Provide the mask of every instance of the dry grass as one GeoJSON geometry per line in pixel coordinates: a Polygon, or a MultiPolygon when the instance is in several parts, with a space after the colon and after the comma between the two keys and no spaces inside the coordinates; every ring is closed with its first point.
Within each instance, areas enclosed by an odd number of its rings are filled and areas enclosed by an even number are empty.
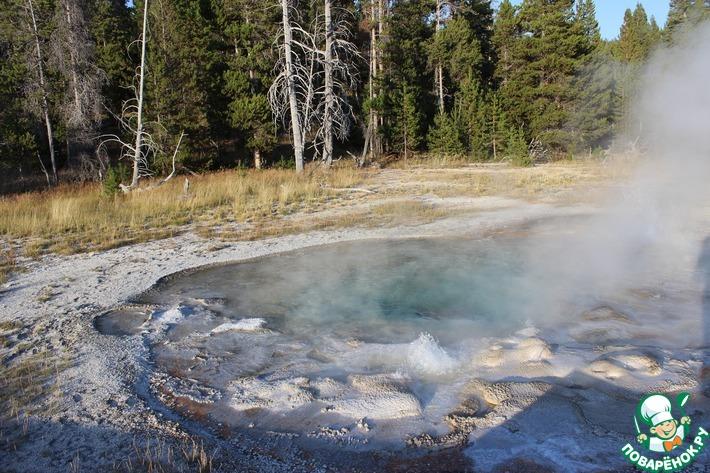
{"type": "Polygon", "coordinates": [[[466,196],[473,197],[496,195],[504,195],[512,197],[532,198],[539,195],[569,189],[581,184],[591,184],[607,180],[611,177],[611,170],[595,162],[583,162],[569,161],[550,165],[527,168],[519,168],[495,166],[470,166],[454,168],[427,169],[413,168],[403,172],[408,173],[404,180],[409,184],[391,191],[395,194],[432,194],[442,197],[466,196]]]}
{"type": "MultiPolygon", "coordinates": [[[[184,440],[176,445],[172,442],[169,443],[161,439],[139,442],[134,440],[133,447],[133,455],[128,459],[110,468],[111,473],[181,473],[185,472],[204,473],[209,473],[213,471],[213,461],[214,453],[209,454],[202,443],[191,439],[184,440]]],[[[74,467],[77,472],[81,471],[80,459],[76,458],[74,463],[78,466],[74,467]]]]}
{"type": "MultiPolygon", "coordinates": [[[[65,254],[108,249],[129,244],[169,237],[195,227],[200,235],[236,239],[255,239],[305,231],[358,225],[385,224],[406,219],[421,220],[424,213],[429,212],[428,218],[439,218],[448,213],[442,209],[424,209],[412,203],[408,209],[398,202],[364,211],[351,208],[348,214],[324,217],[329,211],[313,217],[310,212],[332,209],[341,204],[369,202],[373,195],[343,191],[353,187],[378,188],[377,199],[396,197],[410,200],[430,193],[439,197],[502,195],[532,199],[575,187],[581,183],[595,183],[609,178],[610,169],[593,160],[560,162],[532,168],[514,168],[503,165],[472,164],[460,158],[429,156],[419,156],[387,164],[386,171],[363,171],[348,166],[325,171],[314,166],[301,176],[290,170],[239,170],[209,174],[192,178],[189,195],[183,195],[181,178],[156,189],[111,197],[104,196],[99,185],[65,186],[46,192],[0,198],[0,235],[12,242],[19,242],[22,254],[32,259],[48,252],[65,254]]],[[[0,255],[0,285],[11,271],[16,271],[15,255],[0,255]]]]}
{"type": "Polygon", "coordinates": [[[15,251],[12,249],[4,249],[0,251],[0,285],[4,284],[8,279],[10,274],[17,269],[17,265],[15,251]]]}
{"type": "Polygon", "coordinates": [[[423,224],[455,214],[455,210],[438,207],[418,201],[410,200],[400,200],[380,204],[376,204],[364,210],[348,210],[325,217],[312,215],[286,221],[282,220],[261,221],[253,225],[249,225],[239,229],[231,229],[227,230],[208,227],[201,228],[198,233],[205,238],[244,241],[275,237],[312,231],[356,227],[374,227],[393,226],[405,224],[423,224]]]}
{"type": "MultiPolygon", "coordinates": [[[[0,368],[0,408],[2,408],[2,416],[13,418],[30,415],[40,408],[41,401],[54,399],[59,393],[59,388],[57,384],[57,377],[60,372],[68,367],[70,363],[64,356],[59,356],[40,350],[35,353],[31,353],[29,344],[19,343],[12,347],[15,352],[26,352],[13,359],[4,359],[0,368]]],[[[52,411],[52,405],[45,405],[42,409],[44,413],[52,411]]],[[[3,344],[6,347],[12,344],[3,336],[3,344]]]]}
{"type": "Polygon", "coordinates": [[[0,199],[0,234],[10,239],[27,238],[24,250],[27,256],[37,256],[48,251],[68,254],[85,251],[106,249],[136,242],[168,237],[178,233],[183,225],[196,222],[228,223],[246,221],[294,212],[319,203],[336,193],[333,189],[351,187],[366,178],[366,173],[353,169],[340,168],[325,172],[314,169],[300,176],[289,170],[243,171],[222,172],[191,178],[189,195],[182,195],[182,182],[179,178],[153,190],[109,197],[104,195],[99,185],[75,186],[63,186],[48,192],[24,194],[0,199]]]}
{"type": "Polygon", "coordinates": [[[471,160],[464,156],[460,156],[436,154],[417,154],[407,159],[397,159],[390,162],[386,161],[382,163],[385,167],[393,169],[431,168],[438,169],[442,169],[462,167],[471,164],[471,160]]]}

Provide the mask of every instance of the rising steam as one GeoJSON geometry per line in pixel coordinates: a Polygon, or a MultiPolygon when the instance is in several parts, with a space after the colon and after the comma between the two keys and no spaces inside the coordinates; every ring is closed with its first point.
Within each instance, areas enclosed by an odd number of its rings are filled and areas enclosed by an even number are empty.
{"type": "Polygon", "coordinates": [[[655,52],[642,74],[639,93],[631,111],[634,135],[624,137],[620,141],[638,143],[641,151],[628,182],[608,195],[601,212],[578,228],[572,238],[552,241],[529,250],[525,268],[536,275],[535,280],[546,282],[546,287],[529,309],[531,314],[556,313],[563,316],[567,302],[583,294],[603,299],[609,292],[664,283],[666,279],[692,284],[703,239],[710,233],[710,63],[710,24],[705,24],[684,34],[673,47],[665,47],[655,52]]]}

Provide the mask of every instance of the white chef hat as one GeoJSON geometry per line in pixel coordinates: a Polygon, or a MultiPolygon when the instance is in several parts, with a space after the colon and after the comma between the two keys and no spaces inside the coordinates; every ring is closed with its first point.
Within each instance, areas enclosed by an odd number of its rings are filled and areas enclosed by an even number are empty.
{"type": "Polygon", "coordinates": [[[655,426],[666,421],[674,419],[671,413],[671,402],[667,397],[659,394],[649,396],[643,402],[640,409],[640,413],[643,420],[648,424],[655,426]]]}

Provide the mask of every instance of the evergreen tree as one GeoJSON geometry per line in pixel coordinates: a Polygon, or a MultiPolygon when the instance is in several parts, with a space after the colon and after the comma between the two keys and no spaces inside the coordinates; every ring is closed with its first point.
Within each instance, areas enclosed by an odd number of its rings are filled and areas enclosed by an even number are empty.
{"type": "Polygon", "coordinates": [[[710,18],[710,0],[670,0],[669,12],[664,32],[665,38],[668,42],[672,42],[674,34],[683,28],[684,25],[694,25],[706,19],[710,18]]]}
{"type": "Polygon", "coordinates": [[[103,72],[104,78],[102,90],[102,95],[106,100],[105,105],[114,112],[120,111],[122,102],[130,97],[127,87],[132,82],[134,70],[128,55],[128,46],[138,35],[137,29],[132,17],[131,11],[123,0],[89,0],[88,14],[89,30],[94,49],[95,66],[103,72]]]}
{"type": "Polygon", "coordinates": [[[650,44],[655,47],[662,41],[663,37],[663,32],[659,26],[654,16],[651,15],[649,32],[650,44]]]}
{"type": "Polygon", "coordinates": [[[629,63],[640,63],[646,60],[659,38],[658,28],[653,19],[650,23],[645,10],[641,4],[638,3],[634,11],[627,9],[624,16],[624,21],[621,27],[618,43],[616,45],[616,57],[620,60],[629,63]]]}
{"type": "Polygon", "coordinates": [[[570,117],[570,135],[575,138],[570,144],[570,151],[581,152],[585,150],[608,146],[611,142],[616,124],[620,118],[620,109],[622,105],[617,82],[618,66],[607,52],[599,50],[588,63],[586,67],[580,71],[574,82],[575,88],[578,92],[573,110],[570,117]]]}
{"type": "Polygon", "coordinates": [[[501,86],[505,86],[510,79],[513,71],[515,57],[513,52],[520,37],[520,27],[518,19],[516,15],[516,9],[509,0],[503,0],[500,5],[495,19],[494,28],[494,32],[492,40],[497,52],[497,63],[494,76],[496,80],[501,86]]]}
{"type": "Polygon", "coordinates": [[[596,16],[596,8],[594,0],[580,0],[580,2],[577,6],[576,15],[576,19],[589,43],[591,49],[596,49],[601,43],[601,35],[598,22],[596,16]]]}
{"type": "Polygon", "coordinates": [[[411,151],[417,151],[421,145],[422,139],[422,116],[418,104],[417,97],[406,83],[401,91],[396,130],[399,138],[397,145],[403,153],[406,160],[411,151]]]}
{"type": "Polygon", "coordinates": [[[51,174],[51,182],[56,183],[60,160],[57,143],[63,137],[57,126],[60,121],[56,105],[62,101],[61,90],[58,81],[61,77],[52,67],[49,54],[52,35],[56,29],[54,13],[57,5],[54,0],[11,0],[0,11],[0,45],[3,57],[8,59],[0,68],[7,101],[1,104],[5,110],[0,115],[3,122],[2,128],[8,130],[6,135],[0,135],[0,148],[4,148],[3,153],[19,150],[16,158],[8,156],[6,160],[20,166],[27,160],[39,164],[51,174]],[[30,155],[34,150],[39,152],[34,156],[30,155]]]}
{"type": "Polygon", "coordinates": [[[489,97],[487,111],[488,128],[490,139],[490,157],[497,161],[505,154],[507,145],[507,140],[511,130],[511,126],[504,110],[499,96],[497,92],[492,92],[489,97]]]}
{"type": "Polygon", "coordinates": [[[463,118],[468,151],[472,158],[479,160],[485,160],[489,158],[489,148],[490,142],[489,123],[487,119],[488,113],[488,108],[485,95],[478,81],[472,77],[468,77],[463,83],[460,91],[457,97],[457,108],[463,118]]]}
{"type": "Polygon", "coordinates": [[[507,141],[505,151],[506,158],[510,160],[514,165],[524,167],[530,166],[534,164],[530,154],[528,145],[525,137],[525,133],[522,127],[511,127],[508,132],[507,141]]]}
{"type": "Polygon", "coordinates": [[[513,51],[513,62],[520,65],[512,69],[510,80],[502,87],[507,112],[515,126],[528,126],[529,137],[537,137],[545,145],[562,151],[571,139],[565,126],[574,101],[575,92],[572,86],[575,75],[590,51],[590,45],[588,39],[576,18],[572,0],[560,0],[552,2],[544,0],[524,0],[520,12],[521,27],[524,34],[516,42],[513,51]]]}
{"type": "Polygon", "coordinates": [[[455,11],[455,15],[460,17],[466,22],[468,30],[472,33],[473,39],[468,40],[468,43],[475,47],[480,54],[480,59],[473,66],[482,84],[488,85],[492,82],[495,69],[496,58],[495,55],[495,46],[493,41],[495,13],[489,0],[460,0],[456,6],[455,11]]]}
{"type": "MultiPolygon", "coordinates": [[[[167,171],[178,136],[184,131],[185,136],[177,159],[191,166],[205,167],[210,165],[217,156],[216,142],[219,138],[218,132],[224,129],[220,114],[221,107],[213,106],[221,91],[221,76],[214,48],[215,40],[212,13],[207,3],[199,0],[164,0],[149,3],[150,35],[148,45],[146,96],[145,112],[149,121],[160,125],[151,131],[154,139],[159,143],[162,153],[156,157],[155,168],[167,171]]],[[[137,1],[135,6],[140,7],[143,2],[137,1]]]]}
{"type": "Polygon", "coordinates": [[[384,99],[384,110],[386,121],[383,132],[389,148],[401,151],[405,150],[403,137],[407,137],[407,150],[417,149],[421,141],[422,133],[426,134],[426,125],[433,116],[434,106],[434,89],[432,77],[427,68],[426,46],[429,42],[433,32],[431,26],[427,21],[430,13],[428,6],[425,2],[395,2],[387,23],[388,38],[384,46],[384,88],[386,95],[384,99]],[[402,122],[403,113],[408,117],[406,122],[402,122]]]}
{"type": "Polygon", "coordinates": [[[464,143],[463,130],[460,121],[460,115],[456,110],[451,114],[445,113],[436,115],[433,125],[430,129],[427,138],[428,147],[430,151],[441,154],[450,155],[463,155],[466,150],[464,143]]]}
{"type": "Polygon", "coordinates": [[[21,92],[25,79],[28,73],[26,63],[22,59],[22,55],[12,41],[15,37],[8,36],[10,24],[5,23],[8,19],[5,15],[1,15],[0,23],[0,102],[4,104],[0,108],[0,173],[9,177],[11,173],[21,175],[36,167],[38,163],[35,154],[37,150],[34,133],[35,126],[31,117],[26,111],[25,103],[26,97],[21,92]]]}
{"type": "Polygon", "coordinates": [[[450,93],[466,78],[473,74],[479,78],[483,75],[481,71],[484,61],[480,43],[476,37],[474,31],[463,16],[456,16],[448,23],[444,29],[434,36],[429,52],[430,64],[441,64],[449,81],[448,89],[450,93]]]}
{"type": "MultiPolygon", "coordinates": [[[[568,129],[568,151],[576,152],[608,145],[611,141],[615,125],[619,117],[621,103],[617,85],[618,67],[609,51],[609,47],[602,40],[596,16],[595,6],[593,0],[584,0],[578,4],[576,14],[577,22],[587,41],[586,48],[589,54],[581,56],[582,60],[580,67],[572,82],[574,91],[576,91],[569,116],[568,129]]],[[[637,15],[643,25],[647,24],[644,15],[637,15]]]]}
{"type": "Polygon", "coordinates": [[[271,46],[277,27],[279,19],[273,15],[279,10],[263,8],[263,2],[255,0],[219,0],[216,8],[219,28],[222,32],[223,51],[222,60],[226,65],[224,76],[224,90],[228,98],[229,119],[231,124],[238,132],[242,139],[241,145],[246,147],[252,154],[255,167],[261,167],[262,153],[269,152],[275,144],[275,133],[272,114],[268,102],[267,93],[272,79],[273,65],[276,60],[272,53],[271,46]]]}

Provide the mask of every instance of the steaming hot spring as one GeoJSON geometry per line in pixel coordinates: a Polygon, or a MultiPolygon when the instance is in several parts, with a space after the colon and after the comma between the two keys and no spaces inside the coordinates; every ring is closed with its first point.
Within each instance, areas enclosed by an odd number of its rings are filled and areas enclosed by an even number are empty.
{"type": "Polygon", "coordinates": [[[614,251],[602,234],[589,234],[589,222],[573,223],[550,220],[486,237],[357,241],[310,248],[229,264],[202,268],[164,278],[132,304],[100,316],[94,324],[103,334],[142,337],[150,349],[149,391],[164,408],[203,427],[273,442],[278,437],[316,454],[337,448],[342,462],[352,462],[376,451],[406,452],[457,446],[483,469],[507,457],[535,458],[535,462],[582,472],[587,466],[617,463],[617,450],[635,436],[630,416],[641,392],[694,390],[702,359],[697,348],[702,345],[702,283],[697,272],[684,274],[658,254],[664,251],[634,243],[632,251],[614,251]],[[595,240],[606,249],[604,256],[590,249],[595,240]]]}

